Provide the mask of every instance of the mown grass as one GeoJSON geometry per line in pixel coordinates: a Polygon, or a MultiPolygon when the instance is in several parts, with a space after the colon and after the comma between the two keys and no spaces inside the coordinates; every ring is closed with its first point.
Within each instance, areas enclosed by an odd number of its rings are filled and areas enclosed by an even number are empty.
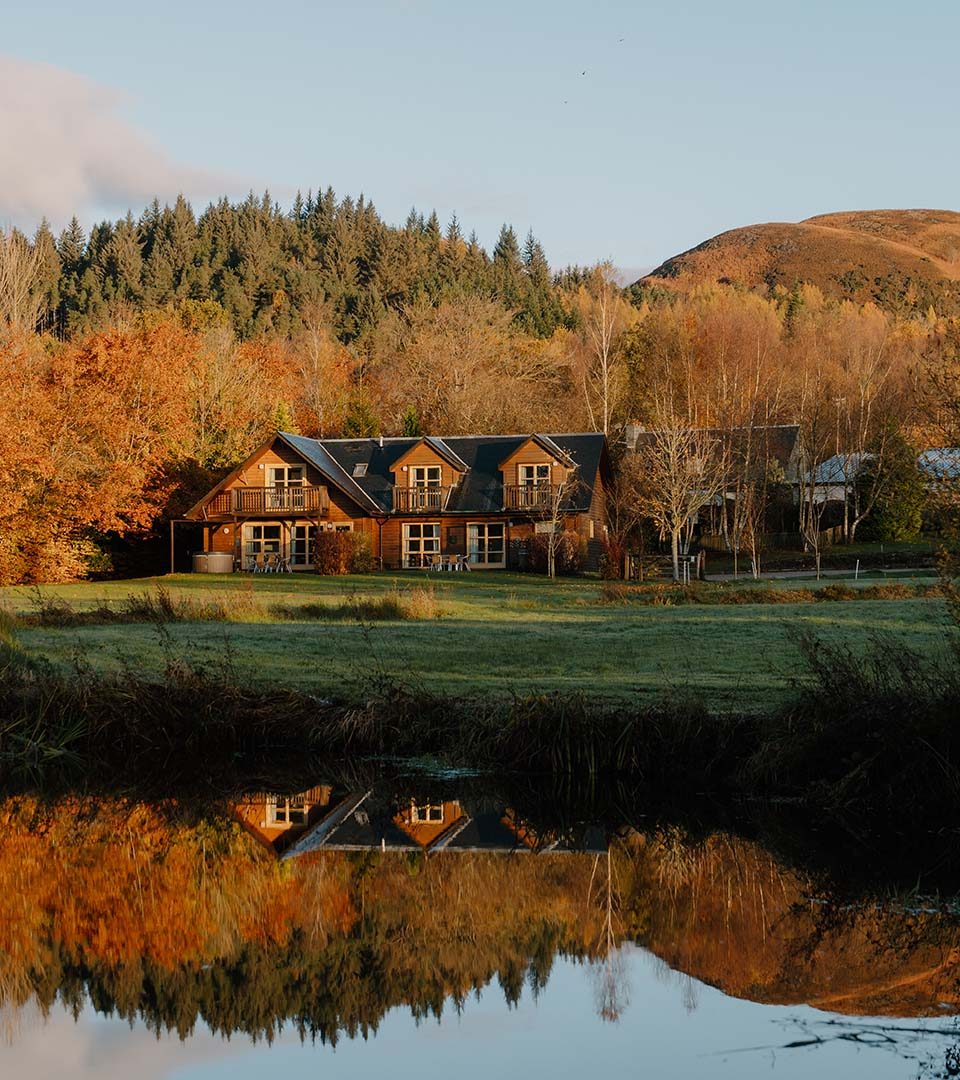
{"type": "MultiPolygon", "coordinates": [[[[190,663],[209,668],[229,652],[239,677],[253,685],[296,690],[325,697],[360,697],[371,671],[456,698],[489,696],[502,702],[516,695],[577,691],[599,705],[651,701],[666,692],[694,692],[720,711],[763,709],[788,699],[797,681],[807,678],[791,629],[805,628],[861,654],[878,631],[924,655],[943,652],[946,604],[933,596],[814,603],[807,588],[788,589],[788,602],[765,603],[766,586],[737,586],[739,601],[727,605],[716,598],[735,594],[728,585],[710,588],[711,602],[685,602],[659,606],[647,601],[603,603],[604,584],[594,579],[548,580],[528,575],[476,573],[457,575],[378,574],[346,579],[263,575],[257,578],[190,576],[161,579],[171,602],[195,613],[204,604],[227,609],[228,621],[160,621],[168,640],[190,663]],[[404,619],[389,611],[397,594],[409,597],[404,619]],[[366,605],[379,605],[379,620],[366,605]]],[[[158,678],[166,665],[157,622],[97,622],[99,607],[122,608],[130,594],[153,593],[156,581],[64,585],[43,590],[44,596],[68,603],[75,612],[91,612],[89,625],[23,625],[35,610],[30,590],[3,590],[0,603],[20,620],[19,641],[27,653],[47,655],[59,671],[69,670],[79,652],[96,671],[119,674],[128,668],[158,678]]]]}

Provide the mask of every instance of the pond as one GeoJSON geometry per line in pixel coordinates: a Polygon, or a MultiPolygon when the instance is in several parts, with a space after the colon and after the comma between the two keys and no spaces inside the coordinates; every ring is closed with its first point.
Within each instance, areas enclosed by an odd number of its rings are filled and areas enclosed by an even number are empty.
{"type": "Polygon", "coordinates": [[[371,777],[356,768],[293,781],[265,775],[241,789],[215,793],[16,792],[0,798],[0,982],[3,1026],[0,1075],[33,1077],[250,1078],[274,1073],[352,1078],[628,1075],[667,1077],[937,1077],[955,1075],[960,1059],[960,911],[940,883],[938,899],[905,884],[915,869],[879,870],[875,846],[862,860],[809,845],[784,850],[782,821],[764,829],[645,813],[587,799],[477,778],[371,777]]]}

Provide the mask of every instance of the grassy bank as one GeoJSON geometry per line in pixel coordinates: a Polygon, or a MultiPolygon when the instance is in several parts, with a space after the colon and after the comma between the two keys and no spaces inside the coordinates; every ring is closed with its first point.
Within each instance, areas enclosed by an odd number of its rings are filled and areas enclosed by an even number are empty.
{"type": "Polygon", "coordinates": [[[515,696],[511,699],[450,697],[395,682],[381,672],[368,679],[363,703],[327,701],[301,691],[266,687],[240,677],[228,658],[218,667],[195,667],[165,641],[166,668],[154,679],[131,667],[107,676],[81,663],[65,673],[24,651],[7,627],[0,648],[0,768],[18,776],[136,777],[177,770],[207,775],[239,754],[289,750],[341,759],[370,757],[431,758],[447,766],[543,774],[593,786],[618,777],[643,788],[650,799],[676,799],[678,791],[723,798],[759,797],[795,800],[818,813],[835,815],[873,827],[880,820],[905,832],[957,826],[960,801],[960,651],[954,638],[951,651],[936,660],[911,652],[893,638],[876,640],[865,656],[807,633],[794,638],[808,670],[809,684],[790,704],[764,711],[721,712],[690,696],[609,707],[578,692],[515,696]]]}
{"type": "Polygon", "coordinates": [[[926,656],[942,652],[947,609],[923,581],[877,587],[876,581],[816,584],[714,586],[685,592],[668,586],[624,587],[587,579],[551,581],[527,575],[477,573],[443,576],[374,574],[356,578],[183,576],[161,579],[174,618],[157,619],[157,611],[130,611],[130,598],[157,597],[154,580],[70,585],[42,589],[44,605],[69,605],[70,618],[43,620],[32,590],[0,590],[0,606],[19,618],[18,639],[28,654],[48,657],[58,672],[69,671],[78,655],[97,672],[122,676],[128,670],[159,679],[171,650],[196,668],[216,669],[228,655],[238,680],[251,686],[357,700],[372,677],[387,677],[438,695],[507,701],[514,695],[578,691],[600,707],[656,700],[666,691],[693,691],[721,712],[764,709],[788,699],[796,679],[806,677],[791,630],[806,629],[861,653],[879,632],[926,656]]]}

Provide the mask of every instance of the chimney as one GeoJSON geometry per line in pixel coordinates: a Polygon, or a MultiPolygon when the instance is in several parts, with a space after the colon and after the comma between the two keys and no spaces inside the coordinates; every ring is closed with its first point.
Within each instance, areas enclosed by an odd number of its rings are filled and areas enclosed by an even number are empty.
{"type": "Polygon", "coordinates": [[[625,425],[625,431],[624,440],[628,449],[635,450],[639,436],[644,430],[644,426],[636,422],[630,422],[625,425]]]}

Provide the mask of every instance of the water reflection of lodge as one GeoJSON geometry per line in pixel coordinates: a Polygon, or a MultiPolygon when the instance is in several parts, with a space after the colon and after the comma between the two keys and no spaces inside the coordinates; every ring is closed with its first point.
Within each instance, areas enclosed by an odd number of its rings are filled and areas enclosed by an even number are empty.
{"type": "Polygon", "coordinates": [[[320,850],[349,851],[481,851],[523,853],[606,850],[606,842],[602,830],[588,830],[574,837],[541,831],[507,807],[493,802],[411,798],[402,800],[379,798],[374,791],[346,792],[322,784],[297,794],[255,793],[235,804],[235,813],[246,829],[277,853],[289,858],[320,850]]]}

